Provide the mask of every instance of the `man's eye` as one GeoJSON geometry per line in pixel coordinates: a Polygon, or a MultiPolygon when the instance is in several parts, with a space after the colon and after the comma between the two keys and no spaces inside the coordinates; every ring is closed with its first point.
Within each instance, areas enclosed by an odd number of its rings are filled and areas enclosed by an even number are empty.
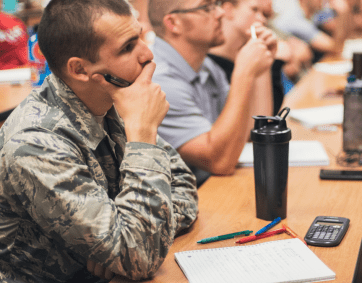
{"type": "Polygon", "coordinates": [[[127,45],[126,46],[122,51],[123,52],[129,52],[133,50],[135,45],[134,43],[131,43],[127,45]]]}
{"type": "Polygon", "coordinates": [[[202,11],[203,10],[208,13],[209,12],[212,10],[211,7],[212,3],[208,3],[206,4],[200,7],[202,7],[202,11]]]}

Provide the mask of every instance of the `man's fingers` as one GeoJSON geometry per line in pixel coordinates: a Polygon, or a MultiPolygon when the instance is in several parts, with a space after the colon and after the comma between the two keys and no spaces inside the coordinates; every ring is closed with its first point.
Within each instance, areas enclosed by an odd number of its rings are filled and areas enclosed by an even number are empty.
{"type": "Polygon", "coordinates": [[[149,61],[144,67],[142,71],[138,77],[137,77],[136,81],[144,81],[149,83],[152,81],[152,77],[156,67],[156,65],[153,61],[149,61]]]}
{"type": "Polygon", "coordinates": [[[272,35],[273,35],[272,31],[269,29],[263,26],[259,26],[261,27],[255,27],[258,38],[260,38],[264,40],[266,38],[272,35]]]}

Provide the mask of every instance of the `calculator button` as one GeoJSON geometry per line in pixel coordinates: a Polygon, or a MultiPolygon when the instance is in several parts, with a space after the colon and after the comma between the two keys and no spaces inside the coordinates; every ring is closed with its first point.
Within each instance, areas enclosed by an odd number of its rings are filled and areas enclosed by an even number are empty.
{"type": "Polygon", "coordinates": [[[323,232],[319,235],[318,239],[324,239],[326,233],[324,232],[323,232]]]}
{"type": "Polygon", "coordinates": [[[313,237],[315,239],[317,239],[319,237],[320,233],[321,232],[316,232],[313,237]]]}
{"type": "Polygon", "coordinates": [[[329,240],[332,234],[331,233],[327,233],[324,239],[327,240],[329,240]]]}
{"type": "Polygon", "coordinates": [[[323,232],[326,232],[328,230],[328,226],[324,226],[322,229],[323,232]]]}
{"type": "Polygon", "coordinates": [[[331,238],[331,240],[335,240],[338,234],[338,231],[335,230],[331,236],[330,240],[331,238]]]}
{"type": "Polygon", "coordinates": [[[322,228],[324,227],[320,226],[315,230],[318,232],[322,231],[322,228]]]}
{"type": "Polygon", "coordinates": [[[332,233],[334,230],[332,227],[329,227],[328,230],[328,232],[332,233]]]}

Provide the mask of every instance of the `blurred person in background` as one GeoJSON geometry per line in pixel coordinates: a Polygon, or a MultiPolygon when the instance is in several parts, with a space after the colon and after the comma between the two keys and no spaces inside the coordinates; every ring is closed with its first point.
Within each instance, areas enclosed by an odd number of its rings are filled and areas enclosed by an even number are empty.
{"type": "MultiPolygon", "coordinates": [[[[250,29],[252,25],[266,25],[266,19],[262,10],[262,0],[223,0],[223,7],[225,14],[222,20],[222,26],[225,39],[224,44],[211,48],[209,56],[224,70],[230,83],[236,57],[240,51],[250,39],[250,29]]],[[[253,87],[254,95],[262,97],[269,97],[269,92],[272,91],[273,101],[273,115],[277,114],[281,106],[284,96],[284,92],[281,80],[281,68],[284,63],[282,59],[273,62],[272,69],[266,69],[264,73],[260,74],[255,80],[253,87]]],[[[280,54],[285,61],[289,60],[290,56],[290,49],[285,52],[280,52],[280,54]]],[[[243,64],[247,65],[253,58],[243,58],[243,64]]],[[[267,29],[264,29],[264,32],[271,32],[267,29]]],[[[258,115],[256,112],[252,115],[258,115]]],[[[259,36],[263,37],[263,33],[259,36]]],[[[277,54],[279,49],[278,45],[277,54]]]]}
{"type": "Polygon", "coordinates": [[[0,0],[0,70],[11,69],[19,67],[25,67],[28,63],[28,37],[25,24],[19,19],[12,15],[3,12],[2,7],[3,3],[0,0]]]}
{"type": "Polygon", "coordinates": [[[310,45],[314,53],[313,63],[320,60],[325,53],[338,53],[342,52],[345,39],[348,37],[348,33],[351,28],[351,6],[347,0],[330,0],[329,5],[335,10],[336,14],[334,19],[337,27],[334,32],[330,35],[320,30],[317,24],[313,20],[314,15],[323,9],[324,0],[299,0],[293,7],[278,14],[274,21],[274,25],[279,29],[283,31],[291,34],[301,39],[310,45]]]}
{"type": "Polygon", "coordinates": [[[289,33],[284,32],[276,27],[273,22],[275,18],[275,12],[274,12],[272,0],[263,0],[261,2],[262,10],[264,15],[267,20],[266,26],[274,32],[278,39],[278,49],[276,55],[276,64],[282,64],[277,62],[279,60],[285,63],[282,67],[283,73],[294,85],[301,78],[310,67],[312,62],[313,54],[311,49],[307,43],[289,33]]]}
{"type": "Polygon", "coordinates": [[[134,7],[135,16],[140,24],[142,28],[142,32],[141,37],[144,42],[149,45],[153,44],[155,36],[155,34],[153,31],[152,26],[149,20],[148,13],[148,4],[149,0],[129,0],[130,4],[134,7]]]}

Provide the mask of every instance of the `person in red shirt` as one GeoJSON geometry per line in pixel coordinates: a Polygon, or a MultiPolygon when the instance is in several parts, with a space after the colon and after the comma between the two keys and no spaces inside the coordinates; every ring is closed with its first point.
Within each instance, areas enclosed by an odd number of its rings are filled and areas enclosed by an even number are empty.
{"type": "Polygon", "coordinates": [[[19,19],[9,14],[0,11],[0,70],[11,69],[23,66],[28,64],[28,37],[25,24],[19,19]]]}

